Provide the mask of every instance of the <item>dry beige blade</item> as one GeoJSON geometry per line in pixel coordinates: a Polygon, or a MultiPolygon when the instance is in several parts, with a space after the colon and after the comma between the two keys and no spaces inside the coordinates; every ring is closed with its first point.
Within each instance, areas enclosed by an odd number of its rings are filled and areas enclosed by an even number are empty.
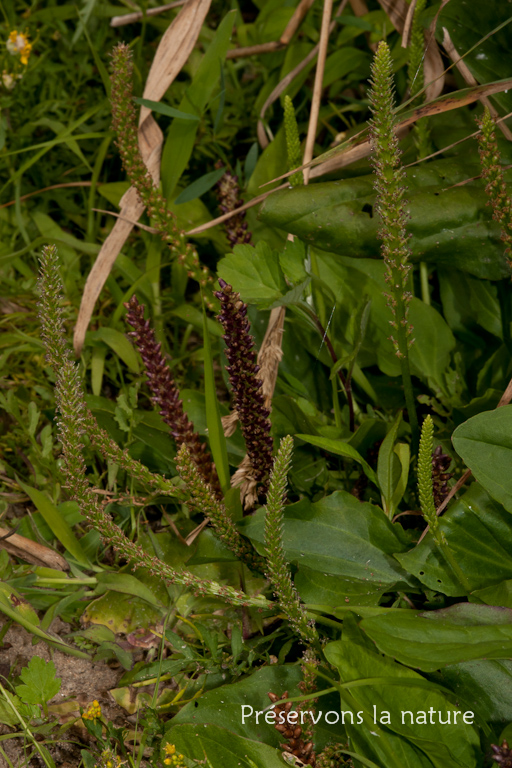
{"type": "Polygon", "coordinates": [[[379,0],[380,5],[384,9],[393,25],[398,32],[402,34],[404,29],[409,7],[405,0],[379,0]]]}
{"type": "Polygon", "coordinates": [[[417,4],[417,0],[412,0],[412,1],[408,9],[408,12],[405,21],[402,36],[402,41],[401,46],[406,49],[409,46],[415,9],[417,4]]]}
{"type": "MultiPolygon", "coordinates": [[[[467,84],[471,86],[475,86],[479,84],[464,61],[460,56],[452,41],[447,29],[443,27],[443,47],[450,58],[453,62],[467,84]]],[[[487,97],[484,96],[480,98],[480,102],[488,108],[495,122],[500,115],[487,97]]],[[[497,125],[507,139],[512,141],[512,133],[505,123],[501,121],[497,125]]]]}
{"type": "MultiPolygon", "coordinates": [[[[186,62],[196,42],[203,23],[210,6],[211,0],[187,0],[187,2],[165,32],[157,50],[144,90],[144,98],[156,101],[160,100],[186,62]]],[[[74,334],[74,346],[76,354],[80,354],[95,303],[108,277],[118,255],[132,229],[132,225],[123,219],[118,219],[102,247],[86,282],[74,334]]],[[[160,174],[160,162],[163,140],[163,135],[161,131],[148,108],[142,107],[139,124],[139,140],[142,156],[155,183],[159,184],[160,174]]],[[[132,186],[120,201],[121,215],[126,219],[137,221],[144,209],[135,190],[132,186]]]]}
{"type": "Polygon", "coordinates": [[[424,82],[427,83],[425,90],[425,96],[427,102],[435,99],[443,93],[445,82],[445,69],[444,65],[435,36],[435,21],[434,19],[427,34],[426,49],[424,63],[424,82]]]}
{"type": "Polygon", "coordinates": [[[11,534],[11,530],[0,527],[0,549],[4,549],[10,554],[36,566],[48,567],[58,570],[65,571],[69,570],[69,565],[63,556],[49,548],[18,534],[11,534]],[[2,539],[5,535],[9,538],[2,539]]]}
{"type": "Polygon", "coordinates": [[[438,18],[440,13],[444,7],[450,0],[443,0],[429,27],[426,37],[424,67],[424,82],[428,84],[425,89],[425,97],[427,102],[435,99],[443,93],[445,82],[445,70],[444,65],[435,36],[438,18]]]}

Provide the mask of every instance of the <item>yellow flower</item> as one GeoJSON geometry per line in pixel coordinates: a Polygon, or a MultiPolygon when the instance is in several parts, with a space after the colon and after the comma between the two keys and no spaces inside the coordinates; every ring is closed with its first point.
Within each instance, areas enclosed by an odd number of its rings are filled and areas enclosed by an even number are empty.
{"type": "Polygon", "coordinates": [[[94,700],[87,710],[82,714],[82,719],[89,720],[95,720],[100,718],[102,713],[101,708],[97,700],[94,700]]]}
{"type": "Polygon", "coordinates": [[[181,754],[177,754],[175,745],[169,743],[165,743],[164,750],[166,756],[163,761],[164,765],[169,766],[173,766],[173,768],[185,768],[183,764],[184,756],[181,754]]]}
{"type": "Polygon", "coordinates": [[[27,35],[16,30],[12,30],[9,35],[6,45],[7,50],[13,55],[20,55],[20,60],[23,65],[27,65],[32,47],[32,45],[29,41],[27,35]]]}

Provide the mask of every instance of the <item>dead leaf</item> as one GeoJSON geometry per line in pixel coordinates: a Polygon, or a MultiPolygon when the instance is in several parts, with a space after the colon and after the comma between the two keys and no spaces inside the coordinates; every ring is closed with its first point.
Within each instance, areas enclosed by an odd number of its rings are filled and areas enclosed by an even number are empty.
{"type": "Polygon", "coordinates": [[[426,83],[425,96],[427,101],[433,100],[440,96],[444,89],[445,81],[445,70],[444,65],[435,36],[438,17],[442,8],[450,0],[445,0],[432,20],[426,35],[426,42],[424,66],[424,82],[426,83]]]}
{"type": "MultiPolygon", "coordinates": [[[[159,101],[184,66],[197,40],[201,28],[210,6],[211,0],[187,0],[185,5],[163,35],[153,61],[142,97],[155,101],[159,101]]],[[[86,282],[74,334],[74,343],[75,353],[79,355],[83,346],[86,331],[92,315],[96,301],[109,275],[115,261],[134,225],[123,219],[118,219],[100,251],[86,282]]],[[[139,144],[143,159],[156,185],[160,179],[160,163],[163,140],[163,135],[148,107],[141,107],[139,122],[139,144]]],[[[135,189],[131,186],[120,201],[121,214],[125,219],[137,221],[144,209],[135,189]]]]}
{"type": "Polygon", "coordinates": [[[398,32],[402,34],[404,29],[409,7],[405,0],[379,0],[380,5],[384,9],[393,25],[398,32]]]}
{"type": "Polygon", "coordinates": [[[62,571],[69,571],[69,565],[63,556],[51,549],[32,540],[13,532],[0,526],[0,547],[6,550],[10,554],[36,566],[47,567],[62,571]]]}
{"type": "Polygon", "coordinates": [[[424,64],[424,82],[426,83],[425,94],[426,100],[430,101],[437,98],[443,92],[445,83],[445,69],[438,45],[433,32],[427,40],[424,64]]]}
{"type": "Polygon", "coordinates": [[[412,25],[415,11],[417,3],[417,0],[413,0],[409,6],[403,29],[401,46],[405,48],[409,47],[410,43],[410,37],[412,29],[412,25]]]}

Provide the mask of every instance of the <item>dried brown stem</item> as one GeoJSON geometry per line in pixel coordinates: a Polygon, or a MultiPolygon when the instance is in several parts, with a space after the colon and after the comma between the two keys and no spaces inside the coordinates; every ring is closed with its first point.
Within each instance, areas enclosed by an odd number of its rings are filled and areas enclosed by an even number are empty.
{"type": "MultiPolygon", "coordinates": [[[[330,23],[332,14],[333,0],[324,0],[324,4],[320,34],[318,58],[316,70],[312,101],[310,111],[310,117],[304,153],[304,163],[308,163],[312,161],[320,107],[323,81],[330,30],[330,23]]],[[[304,171],[304,184],[308,184],[311,169],[307,168],[304,171]]]]}

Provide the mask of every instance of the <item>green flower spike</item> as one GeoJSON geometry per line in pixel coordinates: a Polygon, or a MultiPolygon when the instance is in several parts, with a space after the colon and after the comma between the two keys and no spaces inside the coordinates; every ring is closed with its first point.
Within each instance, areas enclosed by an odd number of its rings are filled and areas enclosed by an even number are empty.
{"type": "Polygon", "coordinates": [[[509,265],[512,269],[512,203],[507,194],[501,163],[501,158],[495,135],[495,123],[488,108],[486,106],[482,119],[477,121],[481,129],[481,133],[479,137],[479,151],[483,177],[486,182],[486,193],[489,198],[488,204],[492,206],[494,220],[498,222],[502,228],[501,237],[506,246],[506,254],[509,265]]]}
{"type": "Polygon", "coordinates": [[[317,633],[312,623],[308,620],[305,608],[293,583],[284,551],[282,540],[283,512],[286,497],[287,475],[290,466],[293,447],[293,438],[288,436],[283,438],[272,469],[267,496],[264,537],[268,576],[281,608],[298,634],[306,645],[310,645],[317,640],[317,633]]]}
{"type": "Polygon", "coordinates": [[[237,530],[235,525],[229,516],[224,505],[215,495],[212,488],[205,482],[192,458],[188,448],[184,443],[177,454],[176,463],[180,476],[184,481],[191,497],[189,504],[202,513],[209,521],[216,534],[222,542],[253,570],[264,573],[265,569],[265,560],[256,554],[249,543],[245,541],[237,530]]]}
{"type": "Polygon", "coordinates": [[[439,519],[436,513],[436,509],[434,501],[434,493],[432,471],[433,437],[434,431],[432,418],[429,414],[423,421],[418,458],[418,487],[421,511],[428,525],[436,543],[440,545],[445,542],[444,536],[442,532],[439,528],[439,519]]]}
{"type": "Polygon", "coordinates": [[[373,155],[373,165],[376,179],[375,186],[377,194],[376,209],[381,221],[379,237],[382,241],[381,249],[386,269],[385,278],[390,290],[386,295],[392,315],[391,325],[393,330],[390,338],[400,362],[404,392],[413,438],[413,445],[418,443],[418,425],[409,362],[409,348],[414,340],[412,336],[413,328],[408,319],[408,313],[411,294],[408,288],[408,275],[411,268],[409,261],[410,252],[406,227],[408,217],[404,197],[406,191],[404,170],[400,163],[400,150],[395,132],[396,120],[393,110],[394,102],[391,55],[387,43],[380,41],[372,66],[372,78],[369,96],[373,117],[370,123],[370,133],[373,155]]]}
{"type": "Polygon", "coordinates": [[[196,249],[187,241],[184,232],[177,227],[175,216],[168,209],[166,200],[155,186],[143,160],[139,147],[136,114],[133,102],[133,66],[132,53],[127,45],[120,43],[114,49],[112,53],[111,95],[112,117],[112,126],[117,135],[116,142],[124,168],[131,184],[136,190],[162,240],[168,244],[172,255],[187,268],[188,276],[197,281],[203,290],[209,309],[213,308],[211,292],[214,280],[208,268],[200,264],[196,249]]]}
{"type": "MultiPolygon", "coordinates": [[[[302,165],[302,158],[300,138],[293,103],[290,97],[287,94],[284,98],[284,121],[286,140],[288,164],[289,170],[302,165]]],[[[298,171],[288,178],[291,186],[300,186],[304,184],[304,177],[302,171],[298,171]]]]}

